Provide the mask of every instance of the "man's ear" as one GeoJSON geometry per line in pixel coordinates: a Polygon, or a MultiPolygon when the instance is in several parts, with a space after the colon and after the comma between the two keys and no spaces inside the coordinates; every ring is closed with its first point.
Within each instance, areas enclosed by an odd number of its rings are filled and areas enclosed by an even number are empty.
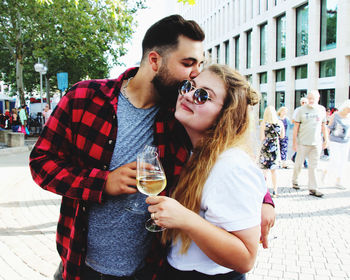
{"type": "Polygon", "coordinates": [[[158,52],[154,51],[150,51],[148,55],[148,61],[150,65],[151,66],[153,71],[157,72],[161,66],[162,58],[158,52]]]}

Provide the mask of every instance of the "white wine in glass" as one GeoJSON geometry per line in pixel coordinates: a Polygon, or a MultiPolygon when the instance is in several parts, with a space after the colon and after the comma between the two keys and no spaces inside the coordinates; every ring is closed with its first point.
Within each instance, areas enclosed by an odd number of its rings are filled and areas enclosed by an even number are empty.
{"type": "MultiPolygon", "coordinates": [[[[154,150],[150,150],[144,149],[144,152],[137,156],[137,187],[140,192],[146,195],[151,196],[155,196],[165,189],[166,185],[166,178],[165,173],[161,164],[159,160],[158,155],[154,150]]],[[[153,219],[149,219],[146,223],[146,229],[152,232],[157,232],[162,231],[165,229],[157,225],[156,224],[153,219]]]]}

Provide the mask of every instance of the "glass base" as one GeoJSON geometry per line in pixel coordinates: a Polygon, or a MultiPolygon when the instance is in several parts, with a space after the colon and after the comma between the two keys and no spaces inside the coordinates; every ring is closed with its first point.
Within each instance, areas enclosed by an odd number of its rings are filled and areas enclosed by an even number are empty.
{"type": "Polygon", "coordinates": [[[145,226],[146,229],[151,232],[160,232],[165,230],[166,228],[161,227],[156,224],[153,219],[150,219],[146,221],[145,226]]]}

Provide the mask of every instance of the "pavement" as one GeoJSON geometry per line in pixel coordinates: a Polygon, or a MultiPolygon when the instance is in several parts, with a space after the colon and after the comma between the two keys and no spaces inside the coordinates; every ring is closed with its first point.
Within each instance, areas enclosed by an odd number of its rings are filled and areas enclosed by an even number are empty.
{"type": "MultiPolygon", "coordinates": [[[[259,248],[257,259],[253,270],[247,274],[247,280],[272,280],[276,279],[293,280],[350,280],[350,162],[347,162],[347,190],[340,190],[332,186],[332,177],[327,177],[325,183],[321,185],[320,190],[326,194],[323,198],[317,198],[309,195],[306,187],[307,177],[307,169],[303,169],[300,176],[301,190],[295,190],[291,188],[292,169],[282,169],[278,171],[279,197],[274,199],[276,206],[276,222],[270,233],[270,245],[268,249],[259,248]]],[[[59,262],[55,241],[55,232],[59,214],[60,196],[53,194],[38,187],[32,180],[28,166],[29,148],[25,151],[20,151],[5,153],[0,153],[0,261],[0,280],[27,279],[34,280],[51,279],[59,262]]],[[[327,161],[321,161],[321,168],[327,168],[327,161]]]]}

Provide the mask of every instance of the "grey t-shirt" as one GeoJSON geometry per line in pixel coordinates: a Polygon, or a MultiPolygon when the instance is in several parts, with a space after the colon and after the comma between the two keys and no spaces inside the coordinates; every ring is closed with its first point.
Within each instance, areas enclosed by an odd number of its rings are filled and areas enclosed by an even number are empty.
{"type": "Polygon", "coordinates": [[[300,123],[298,135],[298,143],[302,145],[318,145],[322,143],[321,127],[323,122],[326,123],[326,115],[325,108],[318,104],[313,107],[306,105],[301,106],[296,115],[295,121],[300,123]]]}
{"type": "MultiPolygon", "coordinates": [[[[95,270],[105,274],[117,276],[129,276],[142,266],[146,254],[149,252],[152,235],[146,230],[144,225],[149,216],[147,209],[148,205],[145,202],[146,196],[139,192],[130,195],[126,194],[108,198],[105,203],[101,204],[96,203],[91,205],[89,213],[86,264],[95,270]]],[[[110,170],[113,170],[127,163],[135,161],[138,153],[140,153],[146,144],[152,144],[154,131],[153,126],[156,114],[159,108],[155,106],[148,109],[140,109],[136,108],[120,93],[118,101],[117,119],[118,123],[118,128],[116,144],[110,165],[110,170]]]]}
{"type": "Polygon", "coordinates": [[[345,118],[341,118],[338,113],[335,113],[334,118],[332,123],[329,127],[330,131],[330,140],[334,142],[343,143],[348,143],[350,140],[350,119],[349,117],[345,118]]]}

